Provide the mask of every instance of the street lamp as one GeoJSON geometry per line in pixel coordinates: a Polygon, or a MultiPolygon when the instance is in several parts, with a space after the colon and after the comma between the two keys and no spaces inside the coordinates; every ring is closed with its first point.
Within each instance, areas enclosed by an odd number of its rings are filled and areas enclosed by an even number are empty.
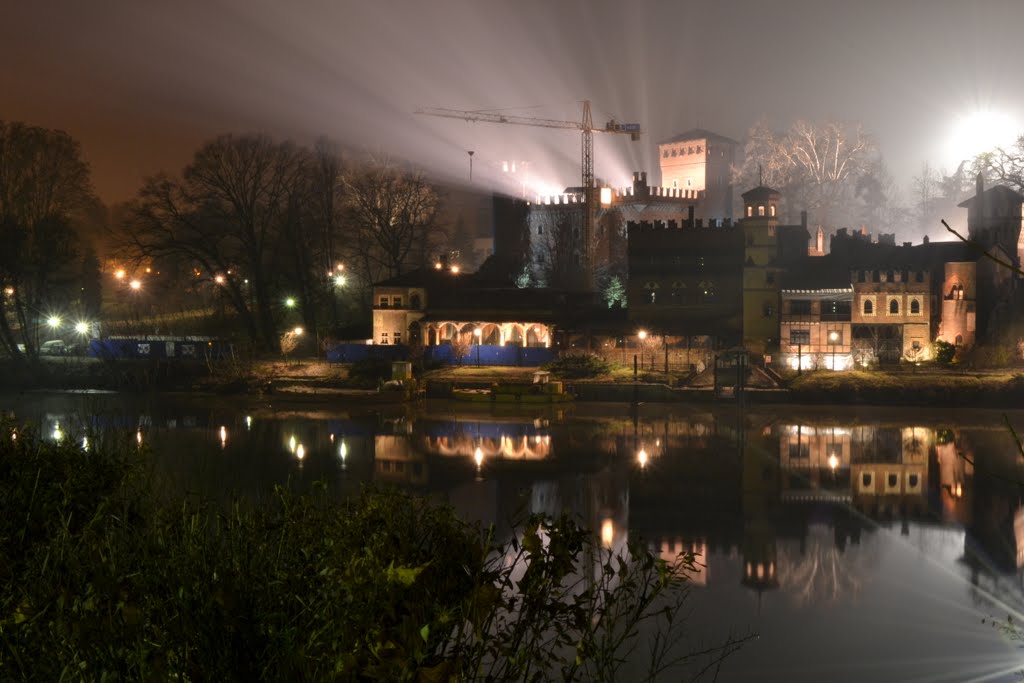
{"type": "Polygon", "coordinates": [[[55,330],[60,327],[62,322],[60,317],[56,316],[50,316],[47,320],[47,324],[51,329],[55,330]]]}
{"type": "MultiPolygon", "coordinates": [[[[648,335],[647,330],[641,329],[637,332],[637,336],[639,341],[638,345],[640,358],[640,362],[642,363],[642,344],[646,339],[648,335]]],[[[636,362],[634,365],[634,376],[636,373],[636,362]]]]}
{"type": "Polygon", "coordinates": [[[343,275],[337,275],[334,279],[334,284],[339,287],[343,287],[346,285],[347,281],[346,277],[343,275]]]}
{"type": "Polygon", "coordinates": [[[832,351],[832,370],[836,372],[835,351],[835,347],[837,342],[839,338],[839,333],[834,330],[829,332],[829,340],[832,351]]]}
{"type": "Polygon", "coordinates": [[[476,364],[478,368],[480,365],[480,347],[482,339],[482,329],[478,327],[474,329],[473,333],[476,338],[476,352],[477,360],[476,364]]]}
{"type": "Polygon", "coordinates": [[[141,289],[141,283],[139,280],[135,279],[130,282],[129,285],[132,290],[137,291],[141,289]]]}
{"type": "Polygon", "coordinates": [[[285,299],[284,304],[287,308],[294,308],[296,304],[296,300],[292,297],[289,297],[285,299]]]}

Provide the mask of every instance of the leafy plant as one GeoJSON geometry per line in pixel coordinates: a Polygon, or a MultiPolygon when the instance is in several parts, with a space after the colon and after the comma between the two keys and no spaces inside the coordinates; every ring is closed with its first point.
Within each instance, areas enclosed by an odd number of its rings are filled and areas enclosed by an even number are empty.
{"type": "Polygon", "coordinates": [[[609,362],[597,355],[584,353],[566,353],[542,367],[561,378],[572,379],[592,378],[606,374],[612,369],[609,362]]]}
{"type": "Polygon", "coordinates": [[[957,350],[956,346],[942,340],[936,340],[933,345],[934,346],[936,362],[941,365],[947,366],[952,364],[955,358],[957,350]]]}

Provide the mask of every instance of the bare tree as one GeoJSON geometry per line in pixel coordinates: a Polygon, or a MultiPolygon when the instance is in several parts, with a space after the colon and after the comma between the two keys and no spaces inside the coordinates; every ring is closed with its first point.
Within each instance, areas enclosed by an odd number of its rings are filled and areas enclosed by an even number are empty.
{"type": "Polygon", "coordinates": [[[1024,193],[1024,135],[1020,135],[1012,147],[998,147],[991,151],[977,156],[972,164],[972,174],[976,176],[977,172],[982,172],[987,179],[997,183],[1005,184],[1019,192],[1024,193]]]}
{"type": "Polygon", "coordinates": [[[29,357],[36,356],[36,334],[41,316],[46,315],[47,309],[68,303],[73,283],[78,276],[78,237],[73,226],[76,216],[97,203],[91,187],[88,164],[82,159],[80,145],[66,133],[20,123],[0,121],[0,245],[0,294],[3,298],[0,313],[0,343],[12,357],[20,359],[19,339],[29,357]]]}
{"type": "Polygon", "coordinates": [[[267,350],[276,348],[279,316],[276,281],[281,256],[275,251],[290,222],[296,220],[299,191],[303,181],[304,157],[292,143],[276,143],[267,135],[223,135],[201,147],[179,180],[162,175],[147,179],[132,208],[132,223],[123,234],[134,253],[145,258],[182,258],[218,280],[251,339],[267,350]]]}
{"type": "Polygon", "coordinates": [[[439,197],[436,190],[421,173],[388,160],[380,161],[372,160],[367,163],[348,167],[343,175],[345,208],[348,228],[344,248],[348,262],[356,266],[361,281],[366,284],[425,265],[438,228],[439,197]]]}

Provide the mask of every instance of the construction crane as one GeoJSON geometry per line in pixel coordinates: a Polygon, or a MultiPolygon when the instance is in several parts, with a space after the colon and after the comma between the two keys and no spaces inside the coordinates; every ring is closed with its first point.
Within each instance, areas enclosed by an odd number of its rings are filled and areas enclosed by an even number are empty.
{"type": "Polygon", "coordinates": [[[593,132],[628,134],[636,142],[642,133],[640,123],[619,123],[613,119],[607,122],[604,128],[595,128],[593,125],[590,100],[583,100],[582,121],[571,121],[511,115],[485,110],[472,111],[438,108],[419,108],[416,114],[459,119],[469,122],[482,122],[578,130],[582,132],[582,181],[585,210],[582,245],[583,287],[590,290],[594,288],[593,278],[594,274],[593,240],[595,229],[597,195],[595,185],[593,158],[593,132]]]}

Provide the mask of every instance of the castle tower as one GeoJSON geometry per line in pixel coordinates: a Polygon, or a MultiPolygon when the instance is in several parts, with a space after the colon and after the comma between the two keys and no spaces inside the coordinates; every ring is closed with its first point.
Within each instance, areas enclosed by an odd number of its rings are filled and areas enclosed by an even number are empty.
{"type": "Polygon", "coordinates": [[[741,221],[745,241],[743,287],[743,342],[745,347],[753,353],[765,354],[777,345],[778,339],[781,292],[780,274],[782,270],[778,265],[778,213],[780,192],[762,185],[743,194],[744,216],[741,221]]]}
{"type": "Polygon", "coordinates": [[[692,129],[659,144],[659,151],[662,188],[694,193],[701,198],[696,210],[697,218],[731,219],[733,198],[731,171],[738,142],[704,129],[692,129]]]}

